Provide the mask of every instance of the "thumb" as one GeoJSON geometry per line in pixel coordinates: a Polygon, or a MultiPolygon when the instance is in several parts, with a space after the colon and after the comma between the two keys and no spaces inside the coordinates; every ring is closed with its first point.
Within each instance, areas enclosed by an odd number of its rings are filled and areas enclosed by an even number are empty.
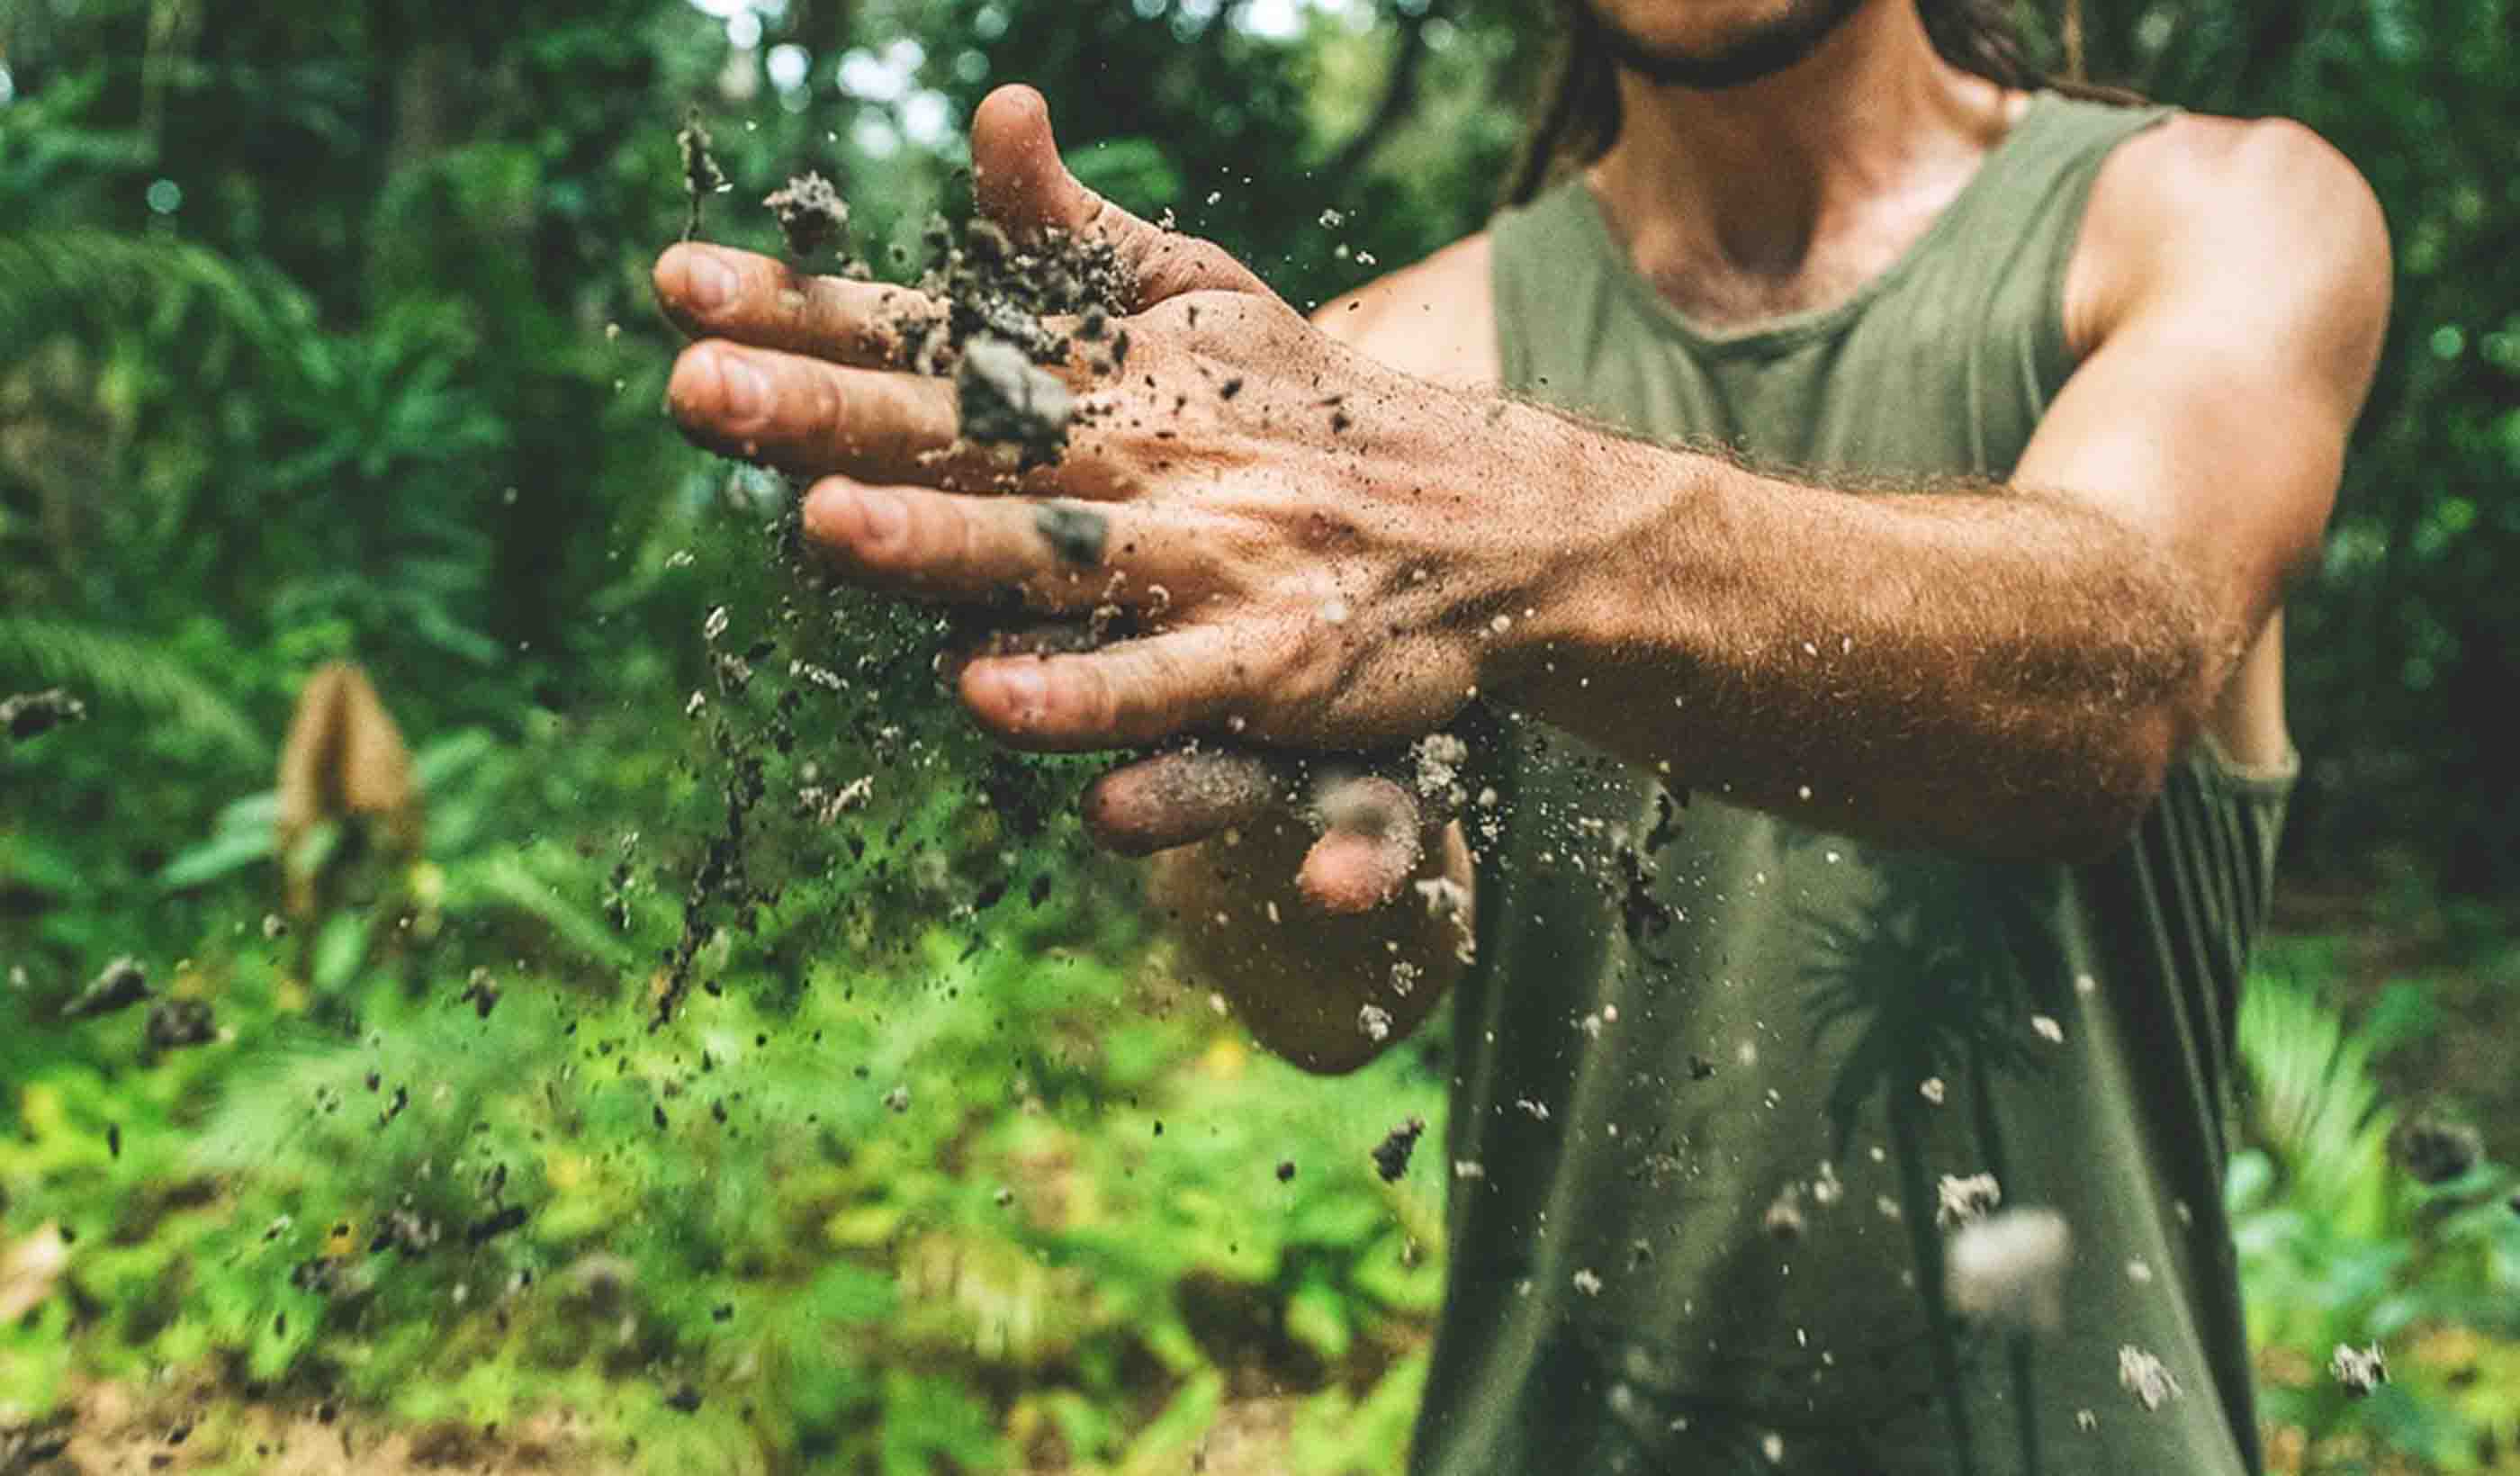
{"type": "Polygon", "coordinates": [[[1404,785],[1379,776],[1336,776],[1325,779],[1316,788],[1315,806],[1325,829],[1309,851],[1295,880],[1299,890],[1318,907],[1334,916],[1369,913],[1397,899],[1422,858],[1423,816],[1417,797],[1404,785]]]}
{"type": "Polygon", "coordinates": [[[974,197],[980,211],[1018,240],[1035,240],[1053,229],[1111,247],[1133,286],[1129,310],[1137,311],[1189,291],[1221,290],[1274,295],[1254,274],[1215,244],[1162,229],[1119,207],[1079,181],[1061,161],[1043,96],[1029,86],[1010,85],[995,89],[975,110],[971,130],[974,197]]]}

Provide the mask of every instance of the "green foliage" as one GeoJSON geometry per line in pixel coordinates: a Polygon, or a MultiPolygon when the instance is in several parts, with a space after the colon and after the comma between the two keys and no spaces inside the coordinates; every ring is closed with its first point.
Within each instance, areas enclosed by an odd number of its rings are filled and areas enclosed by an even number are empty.
{"type": "Polygon", "coordinates": [[[2251,1145],[2233,1156],[2227,1192],[2247,1291],[2250,1332],[2259,1356],[2264,1417],[2278,1430],[2298,1433],[2311,1470],[2368,1471],[2388,1452],[2446,1470],[2488,1469],[2520,1430],[2520,1216],[2509,1204],[2520,1175],[2487,1160],[2448,1183],[2423,1185],[2393,1162],[2389,1140],[2402,1115],[2385,1100],[2372,1066],[2384,1039],[2369,1025],[2350,1029],[2324,995],[2333,982],[2313,947],[2292,944],[2251,979],[2240,1015],[2237,1044],[2247,1082],[2251,1145]],[[2325,1370],[2334,1348],[2378,1342],[2388,1355],[2392,1381],[2362,1402],[2352,1399],[2325,1370]]]}
{"type": "MultiPolygon", "coordinates": [[[[937,633],[915,616],[804,593],[764,553],[786,487],[689,451],[655,411],[677,339],[652,311],[647,266],[685,222],[673,130],[698,106],[733,187],[701,203],[708,238],[775,249],[760,197],[804,166],[839,181],[879,272],[934,209],[958,210],[963,123],[998,82],[1041,85],[1081,174],[1128,205],[1224,241],[1298,303],[1314,303],[1477,228],[1503,172],[1541,48],[1524,0],[1388,0],[1311,11],[1295,35],[1257,31],[1245,5],[884,0],[746,8],[759,35],[670,0],[558,0],[526,7],[21,0],[0,24],[0,693],[66,684],[94,717],[0,753],[0,1251],[54,1222],[77,1232],[67,1285],[0,1331],[0,1420],[68,1401],[84,1380],[177,1371],[278,1403],[336,1397],[390,1422],[479,1426],[568,1409],[604,1454],[662,1469],[1180,1470],[1216,1431],[1265,1426],[1277,1470],[1393,1470],[1415,1407],[1440,1277],[1440,1121],[1402,1185],[1375,1180],[1366,1151],[1406,1115],[1441,1116],[1438,1041],[1337,1083],[1301,1079],[1170,985],[1115,881],[1015,811],[1063,805],[1075,767],[1003,767],[945,715],[922,666],[937,633]],[[338,656],[361,661],[419,752],[428,854],[276,938],[275,742],[305,673],[338,656]],[[744,761],[777,792],[877,773],[877,801],[828,827],[754,809],[746,895],[694,895],[744,761]],[[217,1044],[150,1055],[133,1013],[65,1026],[57,1005],[119,954],[218,1012],[217,1044]],[[838,669],[863,690],[780,710],[793,660],[838,669]],[[688,944],[695,987],[674,1023],[651,1030],[660,975],[688,944]],[[750,691],[724,691],[715,658],[773,640],[750,691]],[[713,606],[732,611],[726,647],[694,637],[713,606]]],[[[2083,6],[2093,71],[2190,106],[2304,116],[2373,178],[2400,251],[2397,320],[2323,565],[2293,605],[2295,708],[2312,764],[2294,830],[2298,864],[2392,878],[2486,964],[2510,959],[2508,765],[2518,503],[2491,495],[2520,465],[2515,203],[2489,120],[2515,115],[2509,1],[2083,6]]],[[[2231,1183],[2272,1414],[2342,1471],[2390,1451],[2455,1468],[2514,1430],[2513,1234],[2481,1178],[2425,1192],[2393,1173],[2372,1062],[2427,1027],[2422,992],[2349,1031],[2322,990],[2334,964],[2304,948],[2262,969],[2241,1026],[2255,1115],[2231,1183]],[[2401,1380],[2350,1405],[2318,1374],[2332,1343],[2386,1340],[2401,1380]]]]}

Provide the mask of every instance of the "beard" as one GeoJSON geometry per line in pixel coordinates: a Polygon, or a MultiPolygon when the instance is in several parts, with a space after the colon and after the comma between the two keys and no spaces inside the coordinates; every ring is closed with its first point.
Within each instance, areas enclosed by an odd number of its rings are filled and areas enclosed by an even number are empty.
{"type": "Polygon", "coordinates": [[[1738,87],[1786,69],[1809,57],[1841,24],[1867,0],[1790,0],[1782,13],[1709,49],[1684,51],[1653,46],[1603,13],[1599,0],[1571,0],[1578,26],[1591,29],[1617,66],[1658,84],[1702,91],[1718,91],[1738,87]]]}

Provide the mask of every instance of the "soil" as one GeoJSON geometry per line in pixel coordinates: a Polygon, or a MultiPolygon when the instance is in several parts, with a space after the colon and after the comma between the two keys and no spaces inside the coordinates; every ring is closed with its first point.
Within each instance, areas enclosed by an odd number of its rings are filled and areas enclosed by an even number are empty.
{"type": "Polygon", "coordinates": [[[702,205],[706,197],[729,190],[730,183],[710,152],[711,138],[695,109],[676,137],[689,209],[682,240],[690,241],[697,235],[701,221],[702,205]]]}
{"type": "Polygon", "coordinates": [[[39,737],[57,727],[83,721],[87,715],[85,704],[66,689],[57,688],[18,694],[0,700],[0,727],[13,740],[23,741],[39,737]]]}
{"type": "Polygon", "coordinates": [[[123,957],[111,962],[82,992],[62,1007],[62,1017],[70,1020],[88,1019],[117,1012],[152,997],[145,968],[133,958],[123,957]]]}
{"type": "Polygon", "coordinates": [[[1403,1123],[1395,1127],[1373,1150],[1372,1156],[1378,1175],[1386,1183],[1393,1183],[1404,1177],[1417,1144],[1426,1127],[1423,1117],[1413,1115],[1403,1123]]]}
{"type": "MultiPolygon", "coordinates": [[[[1076,411],[1076,399],[1061,380],[1034,364],[1013,342],[982,333],[966,342],[956,376],[963,438],[975,444],[1013,447],[1022,466],[1051,465],[1062,455],[1076,411]]],[[[1092,539],[1095,557],[1072,561],[1100,562],[1100,535],[1092,539]]]]}
{"type": "Polygon", "coordinates": [[[844,235],[849,215],[848,207],[834,187],[818,172],[810,171],[790,178],[785,187],[765,198],[763,203],[774,211],[790,252],[801,260],[813,258],[827,246],[844,235]]]}

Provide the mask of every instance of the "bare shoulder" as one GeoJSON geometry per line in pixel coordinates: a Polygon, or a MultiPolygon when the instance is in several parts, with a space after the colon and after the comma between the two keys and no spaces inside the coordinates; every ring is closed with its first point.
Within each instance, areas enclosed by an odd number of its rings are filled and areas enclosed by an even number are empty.
{"type": "Polygon", "coordinates": [[[1493,388],[1499,380],[1488,234],[1480,232],[1443,248],[1417,263],[1384,276],[1321,307],[1312,321],[1327,334],[1393,369],[1460,388],[1493,388]]]}
{"type": "Polygon", "coordinates": [[[2351,359],[2366,346],[2375,355],[2388,310],[2391,261],[2387,225],[2371,186],[2345,156],[2312,130],[2294,121],[2180,114],[2127,142],[2112,155],[2095,182],[2068,285],[2068,330],[2078,350],[2089,350],[2137,309],[2168,297],[2214,302],[2233,327],[2268,328],[2272,320],[2322,320],[2318,336],[2351,359]]]}

